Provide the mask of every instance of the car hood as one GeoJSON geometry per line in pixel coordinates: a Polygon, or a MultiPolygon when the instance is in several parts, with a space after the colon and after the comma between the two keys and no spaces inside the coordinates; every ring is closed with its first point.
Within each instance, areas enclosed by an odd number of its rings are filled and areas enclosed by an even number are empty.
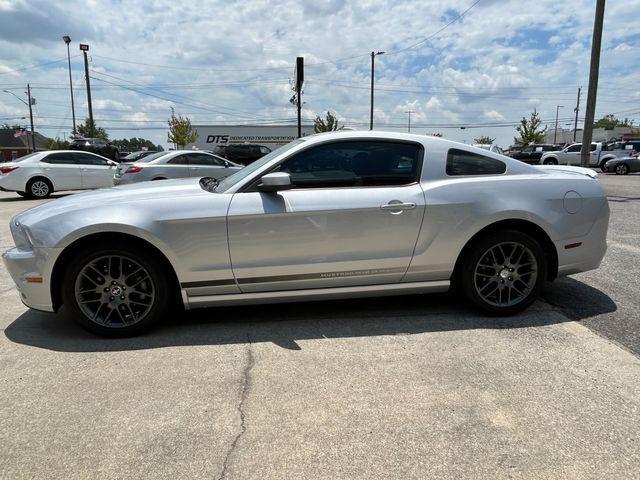
{"type": "Polygon", "coordinates": [[[129,203],[152,202],[156,200],[171,198],[175,200],[185,197],[218,195],[205,191],[200,187],[198,179],[177,179],[152,182],[145,182],[90,191],[66,196],[28,210],[16,216],[17,220],[26,225],[37,223],[41,220],[61,214],[107,206],[120,208],[129,203]]]}

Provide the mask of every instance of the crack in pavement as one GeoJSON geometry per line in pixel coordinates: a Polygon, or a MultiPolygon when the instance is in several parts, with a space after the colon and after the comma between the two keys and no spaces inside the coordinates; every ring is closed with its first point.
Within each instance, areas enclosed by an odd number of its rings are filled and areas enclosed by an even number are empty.
{"type": "Polygon", "coordinates": [[[248,344],[247,353],[247,360],[242,375],[242,388],[240,394],[240,400],[237,408],[240,418],[240,430],[235,437],[228,450],[225,456],[221,472],[217,480],[223,480],[227,475],[230,459],[234,452],[240,439],[246,433],[246,415],[244,409],[244,405],[246,401],[251,384],[251,379],[250,375],[255,363],[250,336],[247,333],[247,340],[248,344]]]}

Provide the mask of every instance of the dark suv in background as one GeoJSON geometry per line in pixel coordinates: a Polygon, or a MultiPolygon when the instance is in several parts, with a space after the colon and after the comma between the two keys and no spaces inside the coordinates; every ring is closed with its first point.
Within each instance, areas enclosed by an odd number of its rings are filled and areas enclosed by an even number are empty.
{"type": "Polygon", "coordinates": [[[544,152],[557,151],[561,149],[561,148],[552,144],[535,144],[524,146],[516,150],[511,151],[509,154],[512,158],[519,160],[526,163],[538,164],[541,157],[544,152]]]}
{"type": "Polygon", "coordinates": [[[210,152],[233,162],[246,166],[271,152],[271,149],[265,146],[249,144],[233,144],[235,145],[217,146],[210,152]]]}
{"type": "Polygon", "coordinates": [[[70,150],[79,150],[94,153],[118,162],[120,161],[120,153],[117,147],[111,144],[106,140],[99,138],[77,138],[72,141],[69,147],[70,150]]]}

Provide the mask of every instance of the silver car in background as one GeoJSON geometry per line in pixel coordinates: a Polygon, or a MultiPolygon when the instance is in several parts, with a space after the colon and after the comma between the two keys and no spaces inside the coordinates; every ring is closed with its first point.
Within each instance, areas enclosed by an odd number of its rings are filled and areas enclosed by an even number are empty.
{"type": "Polygon", "coordinates": [[[492,152],[431,136],[386,132],[353,131],[327,133],[300,138],[267,155],[219,182],[211,178],[171,180],[118,187],[56,199],[15,216],[9,224],[16,247],[2,255],[8,270],[18,288],[22,301],[31,308],[56,312],[64,303],[82,326],[101,335],[120,336],[136,334],[155,324],[173,306],[193,307],[437,292],[454,289],[481,311],[494,315],[512,315],[533,303],[546,280],[597,268],[605,254],[609,212],[607,200],[593,170],[566,166],[533,166],[492,152]]]}
{"type": "Polygon", "coordinates": [[[199,178],[206,177],[221,179],[233,174],[243,167],[211,153],[189,150],[177,150],[168,152],[160,152],[149,155],[133,163],[121,163],[116,170],[114,176],[114,184],[119,185],[154,180],[162,180],[193,177],[199,178]]]}

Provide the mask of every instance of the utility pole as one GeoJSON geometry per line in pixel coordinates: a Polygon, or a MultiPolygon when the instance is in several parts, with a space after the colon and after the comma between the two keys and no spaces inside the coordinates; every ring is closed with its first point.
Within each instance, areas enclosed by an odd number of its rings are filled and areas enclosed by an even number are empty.
{"type": "Polygon", "coordinates": [[[69,79],[71,102],[71,108],[73,128],[73,134],[75,137],[76,131],[76,123],[74,103],[72,76],[70,61],[70,45],[71,39],[68,35],[64,35],[63,40],[67,46],[68,60],[68,65],[69,79]]]}
{"type": "Polygon", "coordinates": [[[30,91],[30,86],[31,85],[27,84],[27,89],[28,101],[30,120],[31,133],[31,137],[32,151],[36,152],[35,138],[34,131],[34,126],[33,117],[32,106],[35,102],[35,99],[32,99],[30,91]]]}
{"type": "Polygon", "coordinates": [[[92,105],[91,94],[90,81],[88,63],[87,53],[89,49],[89,44],[80,44],[80,49],[83,53],[84,57],[84,61],[86,84],[88,104],[88,109],[89,119],[91,127],[95,129],[95,125],[93,119],[92,105]]]}
{"type": "Polygon", "coordinates": [[[593,35],[591,53],[590,72],[586,107],[581,152],[581,166],[588,167],[590,162],[590,150],[593,132],[593,124],[594,120],[599,73],[599,69],[601,45],[605,4],[605,0],[596,0],[596,4],[593,35]]]}
{"type": "Polygon", "coordinates": [[[410,134],[411,130],[411,114],[415,112],[412,111],[411,110],[403,112],[408,114],[408,131],[410,134]]]}
{"type": "Polygon", "coordinates": [[[575,114],[575,119],[573,137],[573,141],[575,144],[576,140],[577,128],[578,119],[578,115],[580,103],[581,91],[581,87],[579,87],[578,90],[577,100],[576,107],[574,110],[575,114]]]}
{"type": "Polygon", "coordinates": [[[382,51],[377,52],[371,51],[371,88],[370,97],[371,95],[370,102],[370,130],[373,130],[374,103],[374,86],[375,68],[374,63],[375,65],[375,57],[383,54],[386,52],[382,51]]]}
{"type": "Polygon", "coordinates": [[[558,120],[558,116],[559,108],[563,108],[565,107],[561,105],[557,105],[556,112],[555,124],[554,135],[554,146],[557,142],[557,136],[558,120]]]}
{"type": "Polygon", "coordinates": [[[302,87],[304,80],[304,57],[296,57],[296,100],[297,110],[297,132],[298,138],[302,138],[301,119],[302,93],[302,87]]]}

